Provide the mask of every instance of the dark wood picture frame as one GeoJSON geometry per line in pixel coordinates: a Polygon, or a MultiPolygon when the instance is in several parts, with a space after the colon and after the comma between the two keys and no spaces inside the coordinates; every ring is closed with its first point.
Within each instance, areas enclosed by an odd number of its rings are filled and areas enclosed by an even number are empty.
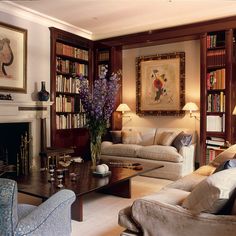
{"type": "Polygon", "coordinates": [[[27,59],[27,30],[19,27],[0,22],[0,91],[6,91],[13,92],[26,93],[27,91],[27,59]]]}
{"type": "Polygon", "coordinates": [[[136,58],[136,113],[139,115],[150,115],[173,116],[177,116],[185,114],[182,109],[185,104],[185,52],[176,52],[174,53],[169,53],[150,56],[143,56],[136,58]]]}

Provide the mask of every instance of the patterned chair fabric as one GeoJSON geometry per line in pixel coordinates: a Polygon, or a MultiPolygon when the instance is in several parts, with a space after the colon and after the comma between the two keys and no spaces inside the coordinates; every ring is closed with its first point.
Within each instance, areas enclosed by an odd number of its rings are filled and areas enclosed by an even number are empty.
{"type": "Polygon", "coordinates": [[[50,236],[69,236],[71,233],[71,205],[75,200],[75,195],[73,191],[64,189],[58,192],[52,196],[46,201],[37,207],[26,204],[17,204],[17,183],[13,180],[8,179],[0,178],[0,236],[20,236],[22,235],[39,236],[45,235],[50,236]]]}

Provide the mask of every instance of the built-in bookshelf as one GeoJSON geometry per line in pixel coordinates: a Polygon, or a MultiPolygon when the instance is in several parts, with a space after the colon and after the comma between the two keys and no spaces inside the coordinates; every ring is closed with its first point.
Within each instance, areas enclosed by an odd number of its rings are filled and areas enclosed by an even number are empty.
{"type": "Polygon", "coordinates": [[[66,129],[81,128],[86,125],[85,115],[83,109],[80,99],[78,95],[80,88],[80,74],[87,78],[88,74],[88,50],[68,45],[68,42],[63,43],[57,40],[56,45],[56,76],[55,80],[56,84],[56,98],[55,102],[56,110],[56,129],[66,129]]]}
{"type": "Polygon", "coordinates": [[[91,41],[73,34],[54,28],[50,28],[51,36],[51,99],[54,103],[51,110],[51,145],[57,147],[75,148],[75,155],[80,155],[86,152],[86,145],[88,148],[88,137],[87,130],[84,128],[86,124],[85,114],[79,97],[80,84],[80,80],[79,78],[81,75],[88,78],[91,80],[92,63],[91,54],[92,46],[91,41]]]}
{"type": "Polygon", "coordinates": [[[223,30],[221,31],[204,33],[201,37],[201,122],[200,138],[201,150],[201,158],[200,163],[201,165],[206,164],[215,158],[216,150],[221,149],[234,142],[235,138],[233,134],[233,130],[236,124],[232,123],[232,108],[235,104],[232,100],[232,89],[235,88],[235,83],[233,78],[234,70],[233,65],[235,60],[234,49],[235,46],[234,41],[234,30],[223,30]]]}

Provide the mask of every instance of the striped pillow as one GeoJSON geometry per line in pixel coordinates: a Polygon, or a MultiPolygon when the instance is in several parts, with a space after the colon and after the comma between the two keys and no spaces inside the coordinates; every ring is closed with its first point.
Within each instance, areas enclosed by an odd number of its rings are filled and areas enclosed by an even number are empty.
{"type": "Polygon", "coordinates": [[[157,139],[157,144],[166,146],[170,146],[178,134],[179,133],[173,132],[165,132],[161,133],[161,134],[158,140],[157,139]]]}

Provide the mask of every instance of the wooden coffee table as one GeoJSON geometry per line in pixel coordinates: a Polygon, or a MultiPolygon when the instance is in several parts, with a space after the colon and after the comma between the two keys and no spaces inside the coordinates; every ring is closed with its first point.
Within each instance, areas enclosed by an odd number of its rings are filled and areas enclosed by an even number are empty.
{"type": "MultiPolygon", "coordinates": [[[[97,191],[118,196],[127,198],[131,198],[131,178],[136,176],[158,168],[163,167],[160,165],[146,164],[142,164],[142,170],[136,170],[128,168],[114,166],[114,165],[109,166],[111,171],[110,175],[106,177],[101,177],[93,175],[90,162],[86,162],[84,163],[72,163],[65,172],[65,177],[63,182],[64,188],[69,189],[75,192],[76,196],[76,200],[72,206],[72,219],[79,221],[83,221],[83,197],[87,194],[92,192],[97,191]],[[77,175],[75,181],[72,181],[71,178],[70,173],[76,173],[77,175]]],[[[30,175],[17,177],[16,180],[18,184],[18,191],[22,193],[41,198],[44,201],[56,192],[60,190],[57,186],[57,181],[51,183],[48,181],[50,178],[49,173],[44,171],[38,171],[34,170],[30,175]]]]}

